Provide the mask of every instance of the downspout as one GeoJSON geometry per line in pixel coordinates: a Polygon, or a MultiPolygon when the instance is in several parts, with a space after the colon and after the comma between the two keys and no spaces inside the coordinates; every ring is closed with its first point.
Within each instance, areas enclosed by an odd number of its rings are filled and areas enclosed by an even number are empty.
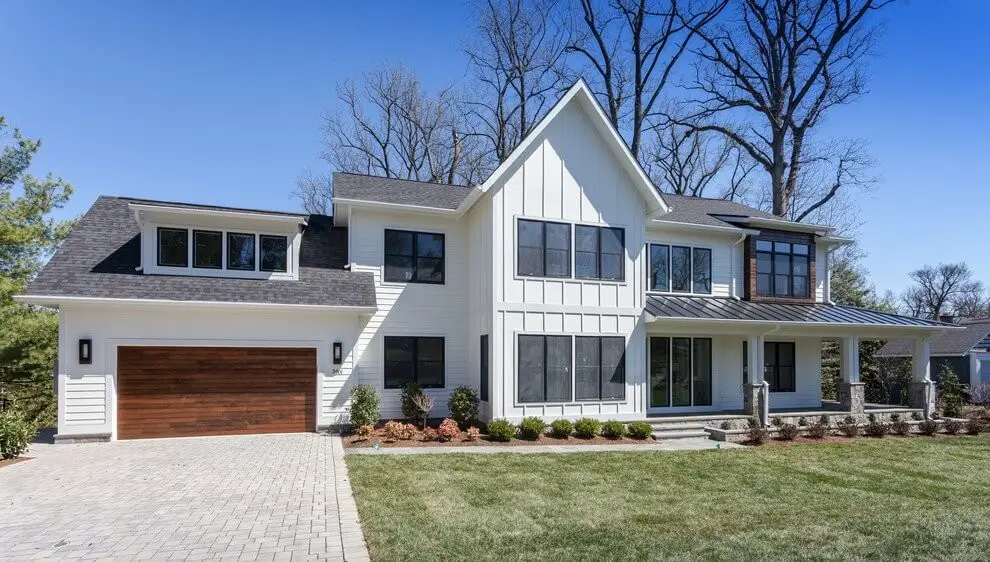
{"type": "Polygon", "coordinates": [[[731,297],[736,300],[740,300],[740,298],[737,294],[737,284],[734,269],[734,264],[735,262],[734,257],[735,247],[742,242],[748,237],[749,233],[744,232],[739,239],[730,246],[730,266],[731,288],[731,297]]]}

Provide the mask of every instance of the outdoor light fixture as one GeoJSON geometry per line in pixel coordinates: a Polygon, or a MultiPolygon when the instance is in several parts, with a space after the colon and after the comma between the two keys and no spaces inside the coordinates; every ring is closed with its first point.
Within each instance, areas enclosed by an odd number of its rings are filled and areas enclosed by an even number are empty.
{"type": "Polygon", "coordinates": [[[336,365],[342,364],[342,342],[334,342],[332,347],[333,355],[333,364],[338,364],[336,365]]]}
{"type": "Polygon", "coordinates": [[[78,358],[80,364],[92,364],[92,339],[79,339],[79,354],[78,358]]]}

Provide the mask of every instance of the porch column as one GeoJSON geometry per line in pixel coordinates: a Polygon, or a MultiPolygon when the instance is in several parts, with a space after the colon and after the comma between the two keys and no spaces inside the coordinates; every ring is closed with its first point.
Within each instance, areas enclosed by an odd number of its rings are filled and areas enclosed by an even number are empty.
{"type": "Polygon", "coordinates": [[[744,414],[758,418],[765,426],[768,422],[768,393],[763,393],[765,380],[764,365],[764,335],[747,335],[747,346],[748,350],[747,367],[749,382],[743,385],[744,405],[744,414]]]}
{"type": "Polygon", "coordinates": [[[922,408],[925,418],[929,419],[934,409],[935,399],[935,385],[930,376],[930,341],[926,338],[918,338],[914,340],[913,361],[913,379],[909,389],[909,405],[914,408],[922,408]]]}
{"type": "Polygon", "coordinates": [[[848,336],[841,339],[841,367],[842,381],[839,386],[838,393],[839,402],[842,409],[854,415],[863,414],[865,410],[865,393],[864,384],[860,380],[859,338],[855,336],[848,336]]]}

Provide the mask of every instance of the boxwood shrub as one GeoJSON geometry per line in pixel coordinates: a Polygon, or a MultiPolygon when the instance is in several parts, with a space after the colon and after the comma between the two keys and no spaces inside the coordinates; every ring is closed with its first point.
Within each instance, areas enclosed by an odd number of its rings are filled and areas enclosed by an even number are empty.
{"type": "Polygon", "coordinates": [[[574,432],[577,437],[588,439],[595,437],[600,433],[602,424],[599,420],[592,418],[580,418],[574,425],[574,432]]]}
{"type": "Polygon", "coordinates": [[[479,410],[479,400],[477,392],[472,387],[461,385],[454,389],[448,400],[448,408],[453,418],[463,427],[477,419],[479,410]]]}
{"type": "Polygon", "coordinates": [[[527,417],[522,419],[519,425],[519,433],[521,438],[530,440],[534,440],[538,439],[545,429],[547,424],[540,417],[527,417]]]}
{"type": "Polygon", "coordinates": [[[646,439],[651,436],[653,432],[653,428],[651,424],[644,421],[634,422],[629,424],[627,428],[628,434],[632,437],[638,439],[646,439]]]}
{"type": "Polygon", "coordinates": [[[605,437],[612,439],[618,439],[625,435],[626,431],[626,427],[624,423],[619,421],[607,421],[602,425],[601,434],[605,437]]]}
{"type": "Polygon", "coordinates": [[[488,423],[488,434],[490,438],[496,441],[508,442],[516,435],[516,426],[507,420],[503,419],[496,419],[488,423]]]}
{"type": "Polygon", "coordinates": [[[380,400],[377,392],[371,385],[358,385],[351,390],[350,422],[354,427],[369,426],[373,426],[379,423],[380,419],[380,400]]]}
{"type": "Polygon", "coordinates": [[[568,438],[573,431],[574,425],[571,421],[564,419],[559,419],[551,422],[551,433],[554,437],[564,439],[568,438]]]}

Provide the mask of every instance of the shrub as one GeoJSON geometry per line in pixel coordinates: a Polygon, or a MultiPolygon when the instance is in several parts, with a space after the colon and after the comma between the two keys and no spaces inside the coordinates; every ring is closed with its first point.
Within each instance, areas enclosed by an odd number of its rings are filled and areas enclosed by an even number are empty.
{"type": "Polygon", "coordinates": [[[944,428],[945,432],[951,435],[957,435],[963,428],[963,424],[959,420],[952,419],[945,421],[944,428]]]}
{"type": "Polygon", "coordinates": [[[782,418],[778,417],[773,417],[771,421],[772,425],[779,428],[783,426],[784,425],[784,421],[782,418]]]}
{"type": "Polygon", "coordinates": [[[375,426],[380,420],[380,400],[377,392],[371,385],[358,385],[351,390],[350,423],[356,427],[365,426],[375,426]]]}
{"type": "Polygon", "coordinates": [[[463,426],[478,418],[479,404],[479,400],[477,392],[473,388],[461,385],[454,389],[448,401],[448,407],[453,419],[463,426]]]}
{"type": "Polygon", "coordinates": [[[854,417],[852,416],[846,416],[843,421],[837,424],[838,429],[845,437],[852,438],[859,435],[859,427],[854,417]]]}
{"type": "Polygon", "coordinates": [[[602,426],[601,432],[603,436],[612,439],[618,439],[626,434],[626,428],[625,424],[619,421],[607,421],[602,426]]]}
{"type": "Polygon", "coordinates": [[[969,392],[969,398],[971,403],[982,405],[990,404],[990,382],[983,382],[971,386],[969,392]]]}
{"type": "Polygon", "coordinates": [[[977,435],[985,431],[986,431],[987,426],[986,422],[979,418],[969,418],[966,423],[966,433],[970,435],[977,435]]]}
{"type": "Polygon", "coordinates": [[[780,427],[778,434],[781,439],[790,441],[795,439],[799,435],[800,431],[797,425],[788,423],[781,426],[780,427]]]}
{"type": "Polygon", "coordinates": [[[864,433],[868,436],[881,438],[888,434],[890,428],[886,423],[877,420],[874,415],[874,419],[868,422],[864,429],[864,433]]]}
{"type": "Polygon", "coordinates": [[[431,412],[435,405],[435,399],[426,395],[421,393],[412,397],[413,404],[418,414],[416,418],[421,421],[421,426],[424,430],[427,429],[427,423],[431,412]]]}
{"type": "Polygon", "coordinates": [[[548,425],[540,417],[526,417],[519,423],[519,433],[521,438],[530,440],[534,440],[538,439],[548,425]]]}
{"type": "Polygon", "coordinates": [[[808,436],[812,438],[819,439],[824,438],[828,433],[828,426],[819,422],[814,422],[809,426],[808,431],[808,436]]]}
{"type": "Polygon", "coordinates": [[[472,426],[466,430],[465,435],[465,440],[467,441],[474,442],[479,440],[481,433],[478,427],[472,426]]]}
{"type": "Polygon", "coordinates": [[[911,413],[911,417],[913,421],[920,421],[923,419],[922,414],[916,411],[911,413]]]}
{"type": "Polygon", "coordinates": [[[600,433],[602,424],[599,420],[592,418],[581,418],[574,425],[574,432],[577,437],[588,439],[595,437],[600,433]]]}
{"type": "Polygon", "coordinates": [[[826,427],[827,429],[830,425],[830,416],[826,414],[824,414],[819,417],[819,423],[826,427]]]}
{"type": "Polygon", "coordinates": [[[628,434],[632,437],[638,439],[646,439],[651,436],[653,432],[653,427],[649,422],[634,422],[629,424],[627,428],[628,434]]]}
{"type": "Polygon", "coordinates": [[[799,426],[803,427],[808,425],[807,419],[803,416],[801,416],[798,421],[798,426],[799,426]]]}
{"type": "Polygon", "coordinates": [[[732,425],[730,421],[726,420],[720,423],[720,429],[725,430],[730,430],[732,429],[732,425]]]}
{"type": "Polygon", "coordinates": [[[938,425],[936,421],[932,420],[923,420],[918,426],[919,432],[927,436],[932,436],[936,433],[938,429],[938,425]]]}
{"type": "Polygon", "coordinates": [[[558,419],[551,423],[551,433],[554,437],[564,439],[568,438],[572,432],[574,425],[571,421],[564,419],[558,419]]]}
{"type": "Polygon", "coordinates": [[[389,441],[394,441],[407,439],[408,430],[407,429],[406,424],[392,420],[385,423],[384,430],[385,439],[389,441]]]}
{"type": "Polygon", "coordinates": [[[891,431],[895,434],[901,436],[907,436],[910,432],[910,424],[904,420],[899,419],[892,422],[891,427],[891,431]]]}
{"type": "Polygon", "coordinates": [[[867,418],[868,422],[874,422],[878,419],[877,418],[876,414],[871,412],[871,413],[868,414],[867,418]]]}
{"type": "Polygon", "coordinates": [[[507,420],[503,419],[496,419],[488,423],[488,434],[492,440],[507,442],[511,440],[516,435],[516,426],[507,420]]]}
{"type": "Polygon", "coordinates": [[[37,435],[37,427],[19,410],[12,408],[0,413],[0,459],[16,458],[28,450],[29,443],[37,435]]]}
{"type": "Polygon", "coordinates": [[[365,424],[367,425],[359,425],[356,430],[356,434],[363,439],[367,439],[371,437],[374,433],[374,426],[365,424]]]}
{"type": "Polygon", "coordinates": [[[895,412],[890,415],[890,420],[893,422],[901,421],[901,414],[895,412]]]}
{"type": "Polygon", "coordinates": [[[423,441],[433,441],[439,439],[439,435],[437,430],[431,427],[425,427],[422,433],[423,441]]]}
{"type": "Polygon", "coordinates": [[[980,419],[986,423],[990,423],[990,408],[979,406],[981,407],[974,407],[969,410],[966,416],[971,419],[980,419]]]}
{"type": "Polygon", "coordinates": [[[754,445],[761,445],[766,442],[769,436],[768,431],[757,423],[756,425],[751,425],[748,429],[747,433],[749,442],[754,445]]]}
{"type": "Polygon", "coordinates": [[[419,411],[414,401],[415,397],[423,394],[422,388],[416,382],[409,382],[402,388],[401,395],[401,408],[404,418],[411,420],[418,420],[419,411]]]}
{"type": "Polygon", "coordinates": [[[459,437],[460,433],[460,430],[457,422],[449,418],[445,418],[440,424],[437,430],[437,436],[440,441],[450,441],[459,437]]]}
{"type": "Polygon", "coordinates": [[[753,416],[753,417],[748,418],[747,422],[748,426],[748,428],[753,428],[760,427],[761,425],[759,420],[757,417],[753,416]]]}
{"type": "Polygon", "coordinates": [[[966,403],[968,396],[951,366],[947,364],[943,364],[940,375],[937,398],[939,410],[944,417],[959,417],[966,403]]]}

